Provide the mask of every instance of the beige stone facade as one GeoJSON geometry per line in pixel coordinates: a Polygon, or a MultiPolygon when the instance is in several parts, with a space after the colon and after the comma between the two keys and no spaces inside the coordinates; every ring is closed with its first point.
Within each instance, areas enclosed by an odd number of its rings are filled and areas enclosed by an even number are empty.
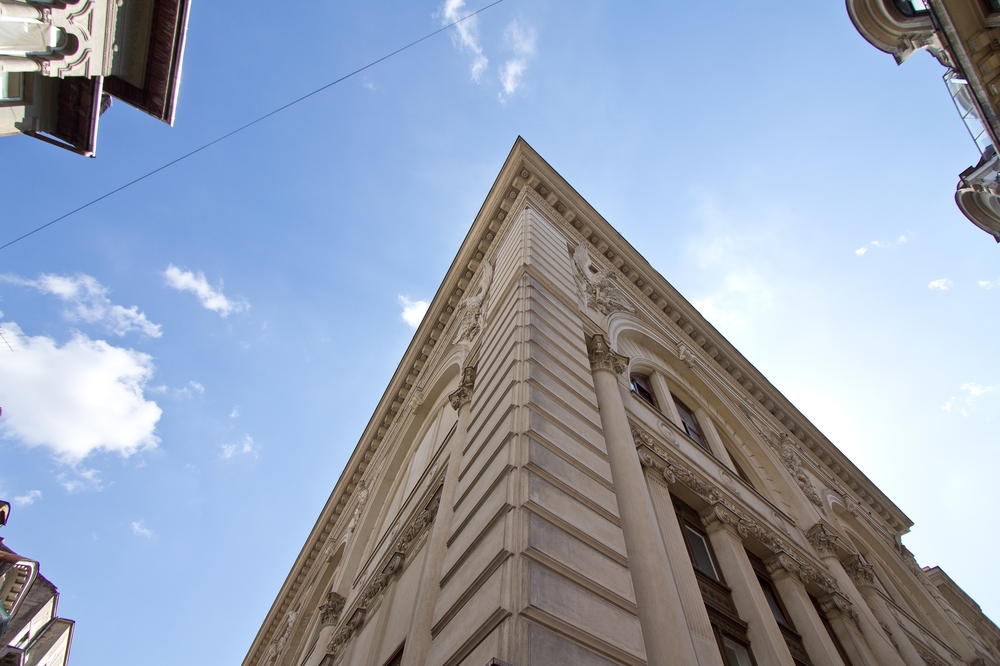
{"type": "Polygon", "coordinates": [[[956,203],[969,220],[1000,242],[1000,162],[995,148],[1000,137],[1000,0],[846,0],[848,12],[857,30],[871,45],[892,55],[900,65],[917,51],[927,50],[945,67],[944,80],[948,91],[979,152],[979,161],[961,173],[955,197],[956,203]]]}
{"type": "Polygon", "coordinates": [[[244,666],[445,666],[528,665],[909,666],[1000,663],[1000,633],[971,600],[938,570],[922,570],[899,540],[912,523],[539,156],[518,139],[366,430],[244,660],[244,666]]]}

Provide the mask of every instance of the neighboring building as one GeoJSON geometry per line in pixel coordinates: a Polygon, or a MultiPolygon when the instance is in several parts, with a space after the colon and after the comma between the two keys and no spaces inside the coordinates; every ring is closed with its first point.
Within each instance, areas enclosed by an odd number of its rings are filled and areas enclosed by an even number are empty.
{"type": "MultiPolygon", "coordinates": [[[[54,585],[39,573],[39,563],[21,556],[7,548],[0,537],[0,666],[65,666],[68,660],[75,622],[57,616],[58,592],[54,585]]],[[[6,523],[9,504],[0,500],[0,526],[6,523]]]]}
{"type": "Polygon", "coordinates": [[[955,197],[959,208],[975,224],[1000,242],[1000,165],[995,147],[1000,137],[1000,0],[847,0],[847,9],[856,28],[869,43],[894,57],[899,65],[917,51],[927,49],[946,69],[944,79],[947,89],[980,154],[978,162],[961,173],[955,197]]]}
{"type": "Polygon", "coordinates": [[[55,0],[0,0],[0,135],[26,134],[89,157],[95,156],[99,117],[115,97],[169,124],[173,123],[187,25],[189,0],[78,0],[68,3],[55,0]]]}
{"type": "Polygon", "coordinates": [[[723,666],[853,666],[1000,665],[1000,632],[940,570],[922,570],[900,540],[912,522],[729,343],[525,142],[519,138],[243,662],[244,666],[482,666],[505,663],[515,666],[700,665],[723,666]]]}

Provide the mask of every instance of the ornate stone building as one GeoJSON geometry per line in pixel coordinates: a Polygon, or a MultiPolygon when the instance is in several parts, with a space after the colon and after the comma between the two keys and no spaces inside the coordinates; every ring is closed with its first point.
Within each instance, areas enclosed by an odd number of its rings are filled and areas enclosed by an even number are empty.
{"type": "Polygon", "coordinates": [[[92,158],[96,150],[99,119],[114,97],[171,125],[174,119],[190,0],[0,0],[0,136],[25,134],[92,158]]]}
{"type": "Polygon", "coordinates": [[[922,569],[899,540],[912,522],[730,344],[523,140],[518,139],[372,418],[243,662],[245,666],[400,666],[572,665],[851,666],[1000,665],[1000,632],[942,571],[922,569]]]}
{"type": "Polygon", "coordinates": [[[948,91],[980,154],[978,162],[961,173],[955,197],[959,207],[969,220],[991,235],[1000,243],[1000,165],[995,147],[1000,134],[1000,0],[847,0],[848,12],[859,33],[875,47],[892,55],[899,65],[917,51],[926,49],[946,68],[943,78],[948,91]]]}
{"type": "MultiPolygon", "coordinates": [[[[67,666],[75,622],[57,616],[59,595],[55,586],[40,574],[38,562],[19,555],[8,548],[0,537],[0,666],[67,666]]],[[[6,524],[10,506],[6,501],[0,501],[0,526],[6,524]]]]}

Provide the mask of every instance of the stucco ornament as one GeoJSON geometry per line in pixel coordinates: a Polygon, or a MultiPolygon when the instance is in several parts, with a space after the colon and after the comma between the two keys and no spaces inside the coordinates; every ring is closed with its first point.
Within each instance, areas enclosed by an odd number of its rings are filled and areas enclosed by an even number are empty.
{"type": "Polygon", "coordinates": [[[264,659],[262,663],[268,665],[277,663],[287,644],[298,615],[297,610],[292,610],[287,613],[281,629],[277,636],[270,643],[264,659]]]}
{"type": "Polygon", "coordinates": [[[696,363],[696,358],[691,350],[685,344],[678,344],[678,352],[679,360],[684,363],[688,367],[693,369],[696,363]]]}
{"type": "Polygon", "coordinates": [[[822,498],[813,483],[810,477],[804,470],[801,458],[798,452],[798,447],[786,433],[776,436],[771,436],[775,433],[770,434],[751,415],[751,421],[763,439],[780,457],[784,465],[809,501],[819,508],[821,513],[826,514],[826,510],[822,498]]]}
{"type": "Polygon", "coordinates": [[[484,261],[481,266],[481,271],[478,286],[472,295],[465,298],[460,302],[459,307],[461,314],[456,334],[453,340],[453,344],[473,341],[482,330],[485,323],[485,300],[492,282],[493,272],[493,267],[488,261],[484,261]]]}
{"type": "Polygon", "coordinates": [[[362,480],[358,488],[357,501],[353,514],[347,528],[347,532],[348,536],[352,534],[356,528],[366,504],[369,493],[366,480],[362,480]]]}
{"type": "Polygon", "coordinates": [[[603,369],[610,370],[616,374],[623,374],[627,368],[628,358],[620,355],[616,353],[611,349],[603,335],[594,335],[588,347],[589,358],[592,370],[598,370],[603,369]]]}
{"type": "Polygon", "coordinates": [[[582,299],[587,307],[595,309],[606,316],[616,311],[634,312],[634,308],[626,299],[618,283],[618,277],[615,272],[596,265],[592,262],[586,242],[581,242],[575,249],[573,253],[573,259],[576,269],[576,281],[582,299]]]}
{"type": "Polygon", "coordinates": [[[345,605],[346,599],[334,591],[332,589],[327,595],[325,602],[319,606],[320,618],[320,625],[325,626],[332,625],[337,623],[345,605]]]}

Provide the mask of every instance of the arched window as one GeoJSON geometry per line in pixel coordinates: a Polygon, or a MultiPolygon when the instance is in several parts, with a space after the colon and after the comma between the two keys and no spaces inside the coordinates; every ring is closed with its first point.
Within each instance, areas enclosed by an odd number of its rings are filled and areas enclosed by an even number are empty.
{"type": "Polygon", "coordinates": [[[649,376],[645,374],[635,373],[630,374],[630,384],[633,391],[653,407],[657,409],[657,403],[656,399],[649,376]]]}
{"type": "Polygon", "coordinates": [[[672,397],[684,428],[688,436],[703,448],[710,453],[710,449],[703,432],[698,422],[693,410],[689,408],[679,399],[675,396],[672,397]]]}
{"type": "Polygon", "coordinates": [[[925,0],[892,0],[895,7],[906,19],[928,14],[928,8],[925,0]]]}

